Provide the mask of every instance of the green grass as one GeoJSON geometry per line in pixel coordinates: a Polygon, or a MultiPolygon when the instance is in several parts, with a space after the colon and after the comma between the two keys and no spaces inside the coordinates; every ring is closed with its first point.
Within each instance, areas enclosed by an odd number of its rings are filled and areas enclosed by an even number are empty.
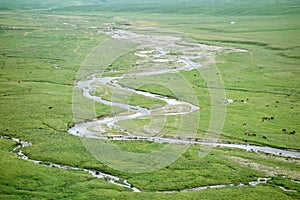
{"type": "Polygon", "coordinates": [[[104,76],[112,76],[110,77],[121,75],[128,73],[128,71],[130,72],[131,68],[132,70],[135,65],[136,67],[136,62],[138,59],[138,58],[135,54],[136,50],[134,50],[132,51],[122,55],[107,66],[107,67],[104,71],[103,77],[104,76]]]}
{"type": "Polygon", "coordinates": [[[1,198],[28,199],[48,199],[52,198],[56,199],[67,198],[73,198],[79,195],[93,191],[122,191],[123,188],[113,185],[104,180],[93,178],[88,174],[80,171],[69,171],[41,166],[21,159],[7,151],[14,146],[14,142],[6,139],[0,139],[1,151],[1,184],[0,190],[1,198]]]}
{"type": "MultiPolygon", "coordinates": [[[[95,160],[86,149],[82,145],[81,140],[70,136],[66,137],[59,134],[53,134],[45,132],[43,135],[38,134],[34,136],[35,140],[32,147],[29,147],[23,150],[30,157],[34,159],[40,160],[78,167],[102,170],[128,179],[130,183],[139,188],[143,188],[147,190],[168,190],[189,188],[214,184],[231,183],[245,183],[254,180],[258,177],[270,176],[263,172],[259,172],[255,170],[250,166],[242,164],[235,159],[240,159],[249,160],[260,165],[264,169],[275,169],[280,166],[279,174],[286,174],[291,177],[298,179],[297,174],[299,164],[297,160],[290,159],[288,163],[284,158],[276,159],[272,156],[263,156],[252,153],[246,153],[242,150],[226,149],[215,149],[209,153],[205,158],[199,158],[199,150],[201,150],[199,146],[193,146],[178,160],[169,166],[157,171],[149,173],[136,174],[122,172],[111,169],[95,160]]],[[[140,153],[154,152],[159,150],[165,145],[149,142],[138,141],[134,142],[111,142],[116,145],[124,151],[140,153]]]]}
{"type": "Polygon", "coordinates": [[[147,97],[146,97],[142,95],[136,94],[132,92],[127,92],[109,87],[103,85],[99,85],[96,90],[95,90],[90,93],[94,96],[98,96],[105,100],[127,104],[134,106],[140,106],[144,108],[152,109],[159,108],[165,105],[166,104],[164,101],[147,97]]]}
{"type": "MultiPolygon", "coordinates": [[[[225,86],[227,97],[235,100],[234,104],[227,106],[226,122],[220,139],[237,142],[248,142],[258,144],[299,149],[299,72],[298,65],[300,48],[299,20],[299,1],[225,1],[191,1],[179,4],[178,1],[150,2],[129,2],[119,1],[114,4],[103,4],[99,6],[85,6],[89,4],[99,4],[99,2],[76,1],[52,1],[48,3],[37,1],[2,1],[0,8],[0,97],[1,135],[5,134],[33,142],[33,146],[25,148],[24,152],[32,158],[55,163],[101,170],[129,179],[130,183],[143,188],[149,192],[135,194],[102,180],[95,179],[86,173],[60,170],[40,166],[20,159],[9,152],[15,144],[8,140],[0,139],[1,159],[0,188],[0,199],[150,199],[299,199],[299,184],[292,182],[291,178],[299,180],[299,160],[279,158],[272,156],[249,153],[232,149],[215,149],[203,159],[198,157],[199,147],[193,146],[173,164],[152,173],[132,174],[114,170],[93,158],[80,139],[66,134],[68,127],[73,123],[72,102],[73,83],[77,79],[84,79],[86,75],[100,72],[104,75],[119,75],[135,64],[136,58],[133,54],[137,44],[107,39],[107,35],[101,33],[104,22],[115,22],[117,27],[124,23],[132,24],[129,28],[143,33],[170,34],[184,37],[188,40],[202,43],[248,49],[248,53],[219,54],[217,66],[225,86]],[[215,189],[187,193],[159,194],[149,191],[171,189],[180,189],[210,184],[235,183],[250,181],[260,176],[275,176],[269,184],[252,187],[242,187],[215,189]],[[298,193],[283,192],[277,185],[298,191],[298,193]],[[295,136],[281,132],[283,128],[289,131],[296,131],[295,136]],[[261,122],[262,117],[274,117],[274,120],[261,122]],[[257,134],[255,138],[245,135],[246,131],[257,134]],[[153,29],[139,29],[144,26],[153,26],[153,29]],[[273,175],[266,174],[270,169],[277,173],[273,175]],[[245,105],[240,101],[249,99],[245,105]],[[260,168],[255,170],[252,163],[260,168]],[[49,7],[58,8],[49,11],[49,7]],[[88,24],[80,20],[89,20],[88,24]],[[242,164],[247,160],[250,164],[242,164]],[[98,29],[87,28],[94,26],[98,29]],[[229,23],[235,21],[234,25],[229,23]]],[[[209,72],[210,68],[206,67],[198,71],[183,72],[178,75],[165,75],[134,80],[126,79],[121,84],[135,86],[134,81],[138,81],[143,86],[138,89],[174,97],[197,104],[201,107],[200,127],[197,131],[197,137],[204,138],[210,119],[211,105],[207,85],[201,75],[209,72]],[[161,80],[185,78],[190,84],[191,88],[186,88],[171,81],[163,85],[161,80]],[[193,93],[183,93],[187,89],[193,93]]],[[[81,97],[81,91],[75,89],[74,96],[82,105],[80,114],[74,117],[76,122],[99,116],[108,115],[112,112],[110,107],[94,103],[81,97]]],[[[161,148],[160,144],[144,142],[115,142],[120,148],[132,152],[154,152],[161,148]]],[[[172,131],[174,119],[170,118],[163,134],[172,136],[172,131]]],[[[150,105],[147,99],[132,98],[132,103],[150,105]]],[[[133,121],[139,126],[149,123],[149,118],[142,121],[133,121]]]]}
{"type": "MultiPolygon", "coordinates": [[[[299,76],[298,63],[299,45],[300,43],[299,32],[300,27],[296,21],[295,13],[287,13],[283,15],[279,15],[275,11],[272,15],[260,13],[257,9],[259,17],[248,13],[244,13],[237,16],[228,12],[225,16],[221,17],[212,15],[204,16],[200,14],[189,15],[189,23],[186,22],[187,19],[181,16],[175,16],[171,15],[163,17],[161,21],[157,21],[149,15],[140,20],[151,20],[156,21],[158,26],[162,27],[168,30],[175,30],[195,41],[224,46],[232,46],[238,48],[248,49],[249,53],[234,53],[219,55],[217,66],[219,70],[225,86],[227,97],[235,100],[235,103],[227,107],[227,113],[224,128],[221,137],[223,140],[244,142],[245,141],[258,144],[299,149],[299,134],[293,135],[283,134],[282,129],[299,132],[299,127],[297,121],[299,117],[299,89],[297,77],[299,76]],[[263,116],[268,117],[274,117],[276,120],[263,122],[262,121],[263,116]],[[247,130],[257,135],[256,137],[251,137],[244,135],[247,130]],[[231,25],[229,21],[235,21],[237,24],[231,25]],[[240,102],[249,99],[246,104],[240,102]],[[263,139],[263,135],[267,137],[267,140],[263,139]],[[248,125],[243,129],[244,123],[248,125]]],[[[199,137],[203,137],[207,129],[210,119],[211,106],[210,102],[208,89],[204,79],[199,76],[194,76],[198,72],[181,72],[191,84],[198,98],[199,104],[201,108],[201,119],[199,131],[199,137]]],[[[145,86],[140,89],[167,95],[171,95],[168,91],[160,90],[153,83],[152,86],[145,86]]],[[[175,96],[183,100],[191,101],[188,94],[175,96]]],[[[209,72],[209,67],[198,70],[202,73],[209,72]]],[[[159,80],[160,76],[147,78],[155,81],[159,80]]],[[[132,82],[130,80],[123,83],[126,85],[132,86],[132,82]]],[[[178,87],[184,91],[180,84],[178,87]]]]}
{"type": "MultiPolygon", "coordinates": [[[[111,185],[103,180],[92,178],[88,175],[82,172],[67,171],[63,170],[44,167],[20,159],[7,152],[14,147],[14,142],[6,139],[1,139],[1,151],[2,157],[1,176],[4,178],[2,182],[2,196],[11,195],[15,195],[21,198],[39,198],[43,199],[52,198],[63,198],[71,199],[76,198],[85,199],[92,195],[98,198],[105,198],[109,197],[134,199],[142,197],[147,198],[165,198],[167,199],[184,197],[189,198],[195,198],[200,196],[204,198],[211,198],[214,194],[217,198],[224,199],[229,198],[233,195],[238,195],[241,191],[245,192],[252,191],[250,197],[259,199],[262,188],[264,191],[264,197],[273,199],[275,193],[277,198],[297,198],[297,194],[283,193],[276,185],[281,185],[289,189],[299,189],[299,185],[293,183],[288,179],[280,177],[274,179],[267,185],[262,185],[255,187],[241,187],[217,189],[211,189],[203,191],[187,193],[169,194],[146,193],[136,194],[125,192],[119,193],[124,189],[111,185]],[[8,190],[7,185],[11,188],[17,188],[8,190]],[[15,179],[19,181],[14,183],[15,179]]],[[[239,150],[227,149],[214,149],[208,156],[203,159],[198,157],[199,147],[193,146],[177,161],[166,168],[160,170],[152,173],[136,174],[131,174],[121,173],[113,170],[112,172],[127,179],[136,186],[142,187],[150,191],[154,189],[163,190],[174,189],[176,190],[210,184],[229,183],[244,183],[253,180],[260,176],[264,176],[264,174],[251,169],[247,166],[240,165],[230,161],[226,156],[237,157],[247,157],[255,160],[255,156],[262,160],[261,156],[251,153],[246,154],[239,150]]],[[[73,163],[85,157],[84,163],[74,164],[80,167],[90,165],[87,163],[92,162],[89,167],[93,169],[92,165],[99,166],[95,161],[89,159],[89,155],[72,156],[71,161],[67,156],[72,151],[79,153],[78,146],[80,142],[73,141],[71,136],[63,145],[60,138],[51,139],[54,143],[42,146],[35,144],[29,149],[33,150],[37,149],[41,150],[39,155],[44,158],[43,149],[48,148],[52,149],[53,154],[48,156],[63,160],[62,163],[73,163]],[[61,155],[61,146],[69,146],[68,151],[61,155]],[[60,141],[60,146],[56,143],[60,141]],[[58,155],[54,155],[57,151],[58,155]]],[[[128,151],[136,152],[155,151],[163,146],[156,143],[142,142],[113,142],[128,151]]],[[[286,164],[283,168],[297,170],[297,165],[290,165],[286,164]]],[[[267,156],[264,160],[272,160],[272,156],[267,156]]],[[[58,159],[54,161],[60,163],[58,159]]],[[[285,161],[280,161],[281,165],[285,161]]]]}
{"type": "Polygon", "coordinates": [[[296,183],[292,181],[282,177],[277,177],[273,179],[270,183],[275,185],[279,185],[289,190],[293,190],[299,192],[300,186],[299,188],[299,183],[296,183]]]}

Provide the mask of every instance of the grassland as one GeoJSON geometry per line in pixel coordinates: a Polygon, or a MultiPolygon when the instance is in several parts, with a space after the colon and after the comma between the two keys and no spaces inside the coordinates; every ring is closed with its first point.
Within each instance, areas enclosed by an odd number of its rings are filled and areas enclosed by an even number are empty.
{"type": "MultiPolygon", "coordinates": [[[[86,149],[80,139],[69,135],[66,131],[73,122],[72,111],[72,92],[77,71],[82,65],[91,66],[91,71],[85,73],[99,72],[99,65],[108,70],[107,75],[111,72],[107,65],[111,64],[111,70],[117,69],[126,70],[126,66],[131,66],[135,57],[131,54],[135,46],[124,44],[129,51],[121,51],[104,60],[100,59],[104,52],[94,59],[88,59],[91,63],[84,61],[97,45],[108,41],[102,29],[104,23],[114,22],[118,27],[127,22],[133,30],[149,34],[148,26],[155,26],[156,35],[159,31],[183,36],[189,40],[209,44],[247,49],[248,53],[219,54],[217,65],[225,85],[227,97],[233,99],[234,103],[228,106],[225,125],[221,136],[222,140],[243,143],[247,142],[278,147],[299,149],[300,134],[299,125],[299,55],[300,51],[299,16],[299,1],[268,1],[262,2],[253,0],[224,3],[222,1],[206,2],[190,1],[186,4],[175,1],[158,4],[132,2],[97,6],[84,6],[95,2],[79,1],[81,6],[68,1],[42,5],[37,1],[21,2],[1,1],[0,22],[0,89],[1,93],[0,104],[0,133],[34,142],[32,146],[24,149],[25,154],[34,159],[85,168],[101,170],[127,179],[136,187],[143,188],[146,192],[138,194],[133,193],[102,180],[96,179],[82,172],[67,171],[40,166],[20,159],[10,152],[15,144],[7,139],[0,139],[1,160],[0,185],[0,199],[198,199],[299,199],[300,186],[291,179],[299,180],[299,160],[245,152],[240,150],[217,148],[204,158],[199,158],[199,146],[193,146],[179,159],[168,167],[151,173],[133,174],[114,170],[97,161],[86,149]],[[244,183],[265,176],[274,178],[267,184],[255,186],[225,188],[185,193],[163,194],[152,192],[156,190],[175,190],[213,184],[244,183]],[[297,193],[283,191],[278,186],[297,191],[297,193]],[[262,121],[262,117],[274,117],[274,120],[262,121]],[[245,135],[246,130],[257,136],[245,135]],[[296,131],[296,135],[291,135],[288,131],[296,131]],[[289,133],[283,133],[281,129],[286,129],[289,133]],[[98,68],[93,68],[95,61],[98,68]],[[244,99],[247,103],[240,102],[244,99]]],[[[198,98],[201,108],[201,119],[197,137],[204,138],[210,119],[210,102],[208,89],[201,75],[211,70],[207,67],[199,70],[180,73],[191,83],[198,98]]],[[[145,142],[113,142],[119,147],[132,152],[142,152],[155,151],[164,145],[145,142]]],[[[160,88],[153,84],[138,89],[170,96],[175,95],[165,88],[160,88]]],[[[111,113],[110,107],[96,104],[96,115],[102,116],[111,113]]],[[[95,115],[86,111],[80,120],[84,120],[95,115]]],[[[88,105],[92,104],[90,100],[81,99],[88,105]]],[[[183,95],[178,98],[186,100],[187,96],[183,95]]],[[[131,85],[129,80],[123,84],[131,85]]],[[[74,95],[81,95],[78,90],[74,95]]],[[[119,47],[116,43],[112,47],[119,47]]],[[[150,122],[146,120],[141,124],[150,122]]]]}

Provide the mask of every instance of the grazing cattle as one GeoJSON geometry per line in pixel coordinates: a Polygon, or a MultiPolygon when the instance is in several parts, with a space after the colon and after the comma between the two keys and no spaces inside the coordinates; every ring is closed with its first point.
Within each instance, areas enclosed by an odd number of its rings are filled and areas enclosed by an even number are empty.
{"type": "Polygon", "coordinates": [[[256,134],[252,133],[251,134],[248,130],[246,133],[245,131],[245,135],[250,136],[256,136],[256,134]]]}
{"type": "Polygon", "coordinates": [[[265,120],[274,120],[276,118],[272,117],[263,117],[262,120],[263,123],[265,120]]]}
{"type": "Polygon", "coordinates": [[[51,106],[49,107],[48,108],[48,109],[52,109],[54,107],[51,106]]]}
{"type": "Polygon", "coordinates": [[[290,134],[294,135],[296,132],[295,131],[291,131],[290,134]]]}
{"type": "Polygon", "coordinates": [[[286,129],[282,129],[283,133],[284,132],[288,131],[286,129]]]}
{"type": "Polygon", "coordinates": [[[265,136],[263,136],[263,139],[267,139],[267,137],[265,136]]]}

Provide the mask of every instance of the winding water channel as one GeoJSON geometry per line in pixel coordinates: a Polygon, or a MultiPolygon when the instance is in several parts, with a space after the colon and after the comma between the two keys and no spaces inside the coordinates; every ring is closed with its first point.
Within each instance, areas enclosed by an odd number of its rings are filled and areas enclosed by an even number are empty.
{"type": "MultiPolygon", "coordinates": [[[[209,145],[216,147],[225,147],[242,149],[256,153],[261,152],[285,157],[300,158],[300,152],[260,146],[240,144],[235,144],[223,142],[212,142],[189,139],[179,139],[160,137],[149,137],[133,135],[126,131],[116,124],[117,122],[132,119],[136,119],[147,116],[150,116],[153,111],[139,106],[134,106],[122,103],[114,102],[102,99],[101,97],[90,95],[95,90],[94,83],[100,83],[108,86],[117,88],[129,93],[134,93],[166,102],[166,105],[155,110],[163,111],[169,107],[180,106],[184,106],[188,107],[188,110],[169,113],[164,113],[164,115],[185,115],[201,108],[189,103],[155,94],[140,91],[125,87],[119,84],[119,82],[124,76],[95,78],[97,77],[92,75],[90,80],[77,82],[76,86],[82,90],[83,96],[94,101],[107,105],[122,108],[127,110],[134,114],[132,114],[114,117],[107,117],[100,119],[75,124],[68,132],[74,136],[94,138],[94,139],[115,140],[129,141],[138,140],[144,140],[153,142],[175,144],[186,144],[209,145]],[[89,127],[97,126],[98,125],[107,125],[108,127],[117,129],[124,132],[124,135],[113,135],[109,137],[99,135],[98,133],[89,129],[89,127]]],[[[166,49],[170,42],[174,46],[178,45],[178,38],[172,37],[171,39],[162,37],[147,36],[126,31],[117,31],[109,33],[113,38],[134,41],[141,40],[143,45],[151,43],[150,47],[155,50],[149,52],[151,53],[154,51],[158,52],[154,57],[162,62],[162,58],[166,59],[167,50],[166,49]],[[176,45],[169,41],[177,41],[176,45]]],[[[172,60],[183,65],[173,69],[161,69],[153,71],[146,71],[129,74],[132,76],[149,76],[170,73],[174,73],[185,70],[192,70],[201,67],[201,64],[193,62],[193,59],[197,58],[201,55],[196,54],[196,57],[191,55],[183,54],[183,56],[178,56],[175,58],[170,58],[166,60],[168,61],[172,60]]],[[[235,185],[231,184],[229,185],[224,185],[206,186],[182,190],[182,192],[201,190],[212,188],[217,188],[239,186],[244,186],[244,184],[235,185]]],[[[261,183],[266,183],[270,178],[260,178],[257,180],[247,184],[254,186],[261,183]]],[[[144,50],[135,54],[143,58],[149,56],[144,50]]],[[[187,44],[198,50],[202,48],[196,44],[187,44]]],[[[244,52],[243,50],[231,49],[230,52],[244,52]]],[[[211,47],[216,51],[222,51],[217,47],[211,47]]],[[[163,191],[166,192],[179,192],[177,191],[163,191]]]]}
{"type": "Polygon", "coordinates": [[[120,80],[129,76],[134,77],[149,76],[193,70],[202,67],[201,64],[194,62],[195,59],[204,58],[210,62],[215,62],[214,55],[220,52],[246,52],[245,50],[237,49],[231,49],[213,46],[204,45],[196,43],[186,42],[181,38],[173,36],[163,36],[145,35],[123,30],[116,30],[108,33],[113,38],[120,40],[134,41],[140,43],[140,48],[147,48],[153,50],[143,51],[135,53],[144,61],[138,63],[148,62],[157,63],[169,62],[180,64],[175,68],[170,68],[166,67],[162,69],[148,69],[141,71],[131,72],[125,76],[107,77],[96,78],[96,75],[90,76],[90,79],[86,81],[80,81],[76,83],[76,87],[81,89],[84,97],[103,104],[128,110],[131,114],[119,116],[107,117],[101,119],[93,120],[76,124],[67,131],[75,136],[99,139],[122,140],[126,141],[131,140],[145,140],[154,142],[175,144],[190,144],[207,145],[217,147],[225,147],[243,149],[249,152],[261,152],[285,157],[300,158],[300,152],[298,151],[280,149],[263,146],[227,143],[219,141],[215,142],[204,141],[189,139],[179,139],[160,137],[152,137],[132,135],[117,125],[117,122],[149,116],[154,112],[160,112],[161,115],[183,115],[194,112],[200,108],[190,103],[151,93],[136,90],[119,84],[120,80]],[[100,97],[91,95],[96,88],[95,85],[98,83],[120,90],[126,93],[135,93],[150,98],[164,101],[167,105],[152,110],[138,106],[134,106],[124,103],[115,102],[106,100],[100,97]],[[108,138],[104,133],[108,131],[102,130],[102,136],[96,131],[92,131],[89,127],[94,127],[98,125],[105,125],[112,129],[117,129],[125,134],[112,135],[108,138]],[[183,53],[172,57],[167,55],[175,49],[183,53]],[[170,112],[165,111],[172,107],[185,107],[185,110],[180,109],[170,112]]]}
{"type": "MultiPolygon", "coordinates": [[[[122,187],[131,189],[134,192],[142,192],[142,190],[132,186],[133,185],[129,184],[127,180],[122,178],[105,173],[95,170],[80,168],[52,163],[37,160],[31,159],[23,153],[22,148],[25,147],[31,146],[32,144],[31,142],[23,141],[19,139],[6,136],[0,136],[0,138],[5,139],[9,139],[14,141],[18,144],[17,145],[11,152],[12,152],[19,157],[25,160],[32,162],[36,164],[42,165],[46,167],[52,167],[65,170],[78,171],[82,171],[86,172],[90,174],[95,178],[104,179],[111,183],[122,187]]],[[[216,185],[211,185],[184,189],[179,191],[175,190],[165,191],[157,191],[155,192],[162,193],[167,193],[186,192],[203,190],[217,188],[234,187],[251,186],[255,186],[259,184],[266,184],[272,178],[258,178],[257,180],[253,181],[251,181],[247,184],[240,183],[238,184],[230,184],[224,185],[226,184],[216,185]]],[[[298,192],[294,190],[289,190],[281,186],[278,187],[281,189],[287,192],[298,192]]],[[[291,180],[297,183],[299,183],[299,182],[295,180],[291,180]]]]}
{"type": "MultiPolygon", "coordinates": [[[[178,106],[184,105],[189,107],[189,111],[184,112],[170,113],[165,114],[168,115],[183,115],[194,111],[200,108],[187,102],[183,102],[175,99],[170,99],[169,97],[165,97],[158,95],[145,92],[138,91],[118,85],[116,82],[112,83],[111,81],[120,79],[120,77],[107,77],[103,78],[94,78],[91,80],[79,82],[78,81],[77,86],[83,90],[83,96],[97,102],[105,104],[110,106],[114,106],[129,110],[134,113],[132,114],[123,116],[111,117],[107,117],[102,119],[75,124],[75,125],[67,131],[74,136],[87,137],[97,139],[103,139],[107,140],[109,138],[106,136],[99,136],[98,132],[92,131],[88,128],[99,125],[106,125],[109,127],[116,128],[121,131],[125,131],[115,124],[120,121],[131,119],[135,119],[151,115],[152,111],[142,107],[138,106],[133,106],[126,104],[108,101],[96,96],[92,96],[90,93],[95,89],[91,84],[97,82],[108,84],[117,87],[121,88],[129,92],[135,92],[135,93],[156,99],[162,100],[166,102],[166,106],[155,110],[164,110],[169,107],[178,106]]],[[[241,144],[237,144],[222,142],[221,141],[217,142],[200,141],[200,140],[179,139],[158,137],[151,137],[131,135],[131,134],[127,132],[123,135],[110,136],[109,140],[129,141],[138,140],[143,140],[161,143],[178,144],[189,144],[208,145],[218,147],[225,147],[243,149],[250,153],[252,151],[257,153],[260,152],[286,157],[296,158],[300,158],[300,152],[296,151],[280,149],[265,146],[261,146],[241,144]]]]}
{"type": "MultiPolygon", "coordinates": [[[[247,151],[261,152],[285,157],[300,158],[300,152],[253,145],[236,144],[232,144],[224,142],[212,142],[189,139],[179,139],[159,137],[136,136],[123,129],[116,122],[150,116],[154,112],[160,112],[164,115],[185,115],[200,109],[200,108],[190,103],[155,94],[140,91],[120,85],[119,82],[124,77],[120,76],[116,77],[103,77],[98,79],[96,75],[85,81],[80,81],[76,83],[76,87],[81,89],[84,97],[103,104],[128,110],[131,114],[119,116],[109,117],[74,124],[67,132],[75,136],[106,140],[121,140],[126,141],[143,140],[160,143],[179,144],[185,144],[208,145],[216,147],[225,147],[243,149],[247,151]],[[117,88],[129,93],[134,93],[149,98],[160,100],[166,102],[163,107],[153,109],[149,109],[138,106],[134,106],[124,103],[108,101],[92,94],[97,83],[103,84],[112,87],[117,88]],[[108,138],[105,134],[99,136],[97,132],[90,130],[90,126],[104,125],[113,129],[117,129],[124,132],[120,135],[112,135],[108,138]],[[180,107],[184,106],[185,110],[179,109],[172,109],[166,112],[169,108],[180,107]]],[[[203,57],[204,52],[200,52],[204,47],[199,44],[193,43],[185,43],[179,38],[175,37],[153,36],[138,34],[127,31],[117,31],[108,33],[115,39],[134,41],[140,41],[144,47],[151,48],[156,52],[153,62],[170,62],[179,63],[177,68],[158,69],[153,71],[139,71],[130,74],[133,76],[149,76],[170,73],[176,73],[185,70],[192,70],[201,67],[201,64],[194,62],[193,60],[202,56],[203,57]],[[183,54],[178,56],[168,58],[167,53],[170,46],[173,48],[182,48],[183,54]]],[[[66,170],[79,170],[87,172],[97,178],[102,178],[107,180],[113,184],[128,188],[135,192],[140,192],[142,188],[138,189],[129,184],[125,179],[98,171],[73,167],[51,163],[46,164],[45,162],[31,159],[24,154],[20,148],[33,145],[33,144],[14,138],[3,137],[1,138],[11,139],[20,144],[12,151],[18,156],[23,159],[42,165],[50,167],[54,167],[66,170]]],[[[193,188],[189,188],[179,191],[156,191],[159,192],[184,192],[202,190],[210,188],[239,187],[248,185],[253,186],[263,183],[267,183],[271,178],[260,178],[247,184],[234,184],[224,185],[204,186],[193,188]]],[[[215,52],[222,51],[222,47],[216,47],[204,46],[209,49],[209,54],[214,50],[215,52]]],[[[149,52],[142,51],[135,54],[141,57],[150,57],[149,52]]],[[[235,50],[231,49],[230,52],[243,52],[243,50],[235,50]]],[[[215,59],[206,55],[209,61],[215,59]]],[[[150,51],[151,56],[154,53],[150,51]]]]}

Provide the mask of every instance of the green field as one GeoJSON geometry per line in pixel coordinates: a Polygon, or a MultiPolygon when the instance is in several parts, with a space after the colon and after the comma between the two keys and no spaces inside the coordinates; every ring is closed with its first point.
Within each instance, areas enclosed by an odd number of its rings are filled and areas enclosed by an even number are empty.
{"type": "MultiPolygon", "coordinates": [[[[104,179],[97,179],[82,171],[70,171],[42,166],[21,159],[11,152],[17,144],[9,139],[0,139],[0,199],[277,199],[300,199],[300,159],[287,158],[260,153],[258,154],[230,148],[214,148],[204,158],[198,156],[205,149],[197,145],[191,145],[181,157],[168,166],[153,172],[137,173],[122,172],[109,167],[92,156],[80,138],[71,135],[67,132],[72,123],[115,114],[124,114],[124,110],[97,103],[83,97],[80,89],[74,89],[75,80],[85,80],[87,76],[96,73],[99,77],[108,76],[119,76],[134,71],[139,58],[135,54],[138,50],[138,44],[110,39],[110,35],[103,33],[108,25],[116,29],[123,29],[146,35],[164,35],[180,37],[186,41],[230,48],[246,49],[247,52],[216,54],[216,64],[200,59],[195,61],[203,64],[203,68],[171,74],[156,75],[143,77],[125,77],[120,84],[124,86],[166,96],[200,105],[200,115],[199,128],[193,133],[198,140],[207,137],[212,110],[211,93],[213,83],[207,83],[207,76],[215,75],[223,80],[227,99],[233,99],[234,103],[226,106],[226,115],[223,130],[218,134],[221,141],[292,149],[300,152],[300,128],[299,124],[300,102],[299,71],[300,39],[300,0],[271,0],[263,1],[223,0],[151,1],[98,0],[56,1],[43,2],[38,0],[20,1],[2,0],[0,4],[0,114],[1,118],[0,134],[32,142],[32,146],[23,148],[23,152],[30,158],[46,162],[102,171],[128,180],[130,184],[142,190],[142,193],[134,193],[128,189],[111,184],[104,179]],[[181,190],[208,185],[233,184],[247,183],[261,177],[273,178],[267,183],[254,186],[215,188],[200,191],[168,193],[157,193],[157,191],[181,190]],[[194,94],[187,93],[184,85],[176,84],[177,79],[187,80],[194,94]],[[73,106],[78,104],[74,99],[80,100],[81,115],[72,115],[78,111],[73,106]],[[169,80],[163,87],[160,80],[169,80]],[[285,191],[278,186],[294,191],[285,191]],[[169,90],[174,83],[176,89],[169,90]],[[91,107],[95,108],[95,112],[89,111],[91,107]]],[[[92,95],[100,96],[104,99],[150,108],[156,108],[166,104],[162,101],[150,99],[141,95],[117,93],[114,88],[100,86],[92,95]]],[[[136,153],[154,152],[167,145],[145,141],[104,141],[125,151],[136,153]]],[[[139,120],[125,121],[117,123],[129,130],[134,129],[133,133],[143,135],[143,128],[135,128],[149,124],[153,119],[146,117],[139,120]]],[[[166,125],[160,134],[164,137],[175,137],[179,118],[169,115],[166,125]]],[[[182,53],[174,51],[169,54],[175,57],[182,53]]]]}

